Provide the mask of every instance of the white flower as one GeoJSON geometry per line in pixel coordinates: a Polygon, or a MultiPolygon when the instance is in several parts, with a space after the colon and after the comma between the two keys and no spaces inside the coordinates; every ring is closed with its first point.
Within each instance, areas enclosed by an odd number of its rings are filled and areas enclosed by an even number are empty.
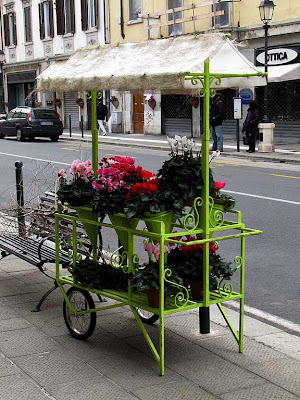
{"type": "Polygon", "coordinates": [[[219,156],[220,156],[220,151],[213,151],[210,157],[209,162],[211,162],[213,158],[215,158],[219,156]]]}
{"type": "Polygon", "coordinates": [[[178,146],[179,144],[175,136],[175,140],[174,138],[167,137],[167,140],[171,148],[171,151],[174,152],[178,152],[178,146]]]}

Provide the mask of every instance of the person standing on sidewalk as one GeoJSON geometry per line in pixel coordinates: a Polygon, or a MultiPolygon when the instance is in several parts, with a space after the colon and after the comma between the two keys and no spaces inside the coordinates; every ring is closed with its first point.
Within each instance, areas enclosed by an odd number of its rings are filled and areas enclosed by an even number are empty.
{"type": "Polygon", "coordinates": [[[248,139],[249,148],[247,152],[251,153],[255,152],[255,140],[259,133],[258,125],[260,121],[260,114],[257,102],[253,100],[249,102],[249,107],[247,111],[247,115],[243,125],[242,132],[246,134],[246,138],[248,139]]]}
{"type": "Polygon", "coordinates": [[[108,110],[106,105],[104,105],[102,100],[101,99],[97,107],[97,113],[98,129],[98,133],[100,136],[100,130],[102,131],[102,135],[105,136],[107,133],[106,129],[104,125],[104,121],[106,120],[108,114],[108,110]]]}
{"type": "Polygon", "coordinates": [[[223,151],[223,132],[222,123],[225,117],[225,107],[221,99],[221,95],[217,93],[211,101],[210,112],[210,122],[211,132],[213,140],[213,144],[210,150],[213,151],[223,151]]]}

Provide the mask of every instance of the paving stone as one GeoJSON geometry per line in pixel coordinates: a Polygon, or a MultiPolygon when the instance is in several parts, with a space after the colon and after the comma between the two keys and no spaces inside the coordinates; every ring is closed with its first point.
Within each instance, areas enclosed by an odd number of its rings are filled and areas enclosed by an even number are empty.
{"type": "Polygon", "coordinates": [[[224,400],[265,400],[296,400],[300,398],[294,395],[289,392],[282,389],[275,385],[269,384],[252,388],[240,390],[222,395],[219,397],[224,400]]]}
{"type": "Polygon", "coordinates": [[[18,377],[14,376],[4,377],[0,378],[0,399],[7,400],[19,400],[23,399],[37,400],[49,400],[49,396],[47,396],[45,392],[27,377],[22,375],[18,375],[18,377]]]}
{"type": "Polygon", "coordinates": [[[85,380],[91,378],[99,378],[99,373],[68,351],[62,349],[61,351],[48,352],[18,357],[14,357],[13,360],[19,368],[27,374],[40,385],[49,387],[54,386],[60,383],[73,382],[80,380],[85,380]]]}
{"type": "Polygon", "coordinates": [[[0,356],[0,377],[8,376],[13,375],[20,374],[21,372],[11,361],[2,354],[0,356]]]}
{"type": "Polygon", "coordinates": [[[263,377],[269,381],[294,394],[300,396],[300,362],[292,358],[288,359],[284,358],[285,359],[280,359],[274,360],[270,362],[249,365],[248,369],[258,375],[263,377]]]}
{"type": "Polygon", "coordinates": [[[7,332],[0,332],[0,347],[2,352],[8,357],[12,357],[24,355],[28,354],[39,353],[57,349],[60,346],[43,333],[38,331],[32,327],[33,328],[21,329],[10,332],[8,336],[7,332]]]}
{"type": "Polygon", "coordinates": [[[118,400],[136,400],[136,396],[133,396],[105,377],[100,376],[95,379],[79,380],[75,382],[69,382],[60,384],[56,384],[55,386],[46,387],[47,392],[49,392],[55,399],[64,400],[97,400],[101,399],[118,400]]]}
{"type": "Polygon", "coordinates": [[[0,299],[1,299],[6,296],[20,295],[27,292],[25,285],[24,286],[21,282],[17,282],[14,280],[10,280],[6,281],[0,281],[0,299]]]}
{"type": "Polygon", "coordinates": [[[197,385],[181,378],[179,381],[168,383],[164,385],[160,384],[142,389],[136,389],[132,391],[138,398],[145,400],[161,399],[166,400],[213,400],[217,398],[209,393],[205,391],[197,385]]]}
{"type": "Polygon", "coordinates": [[[263,343],[273,348],[274,349],[300,361],[300,337],[284,332],[280,332],[275,334],[258,337],[257,340],[261,343],[263,343]]]}
{"type": "Polygon", "coordinates": [[[18,317],[18,315],[8,307],[5,305],[4,305],[2,301],[4,299],[1,299],[0,306],[0,320],[2,321],[6,319],[9,319],[18,317]]]}
{"type": "Polygon", "coordinates": [[[25,319],[21,318],[12,318],[10,319],[6,319],[1,321],[0,328],[0,332],[4,332],[26,328],[32,327],[31,326],[25,319]]]}

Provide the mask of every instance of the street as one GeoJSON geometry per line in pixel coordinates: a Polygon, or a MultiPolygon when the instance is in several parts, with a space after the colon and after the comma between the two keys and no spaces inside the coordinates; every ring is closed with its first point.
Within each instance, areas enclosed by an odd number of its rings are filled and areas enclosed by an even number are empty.
{"type": "MultiPolygon", "coordinates": [[[[288,321],[300,324],[299,297],[299,267],[300,251],[299,246],[300,166],[274,163],[253,162],[245,159],[232,159],[219,157],[211,163],[215,179],[227,182],[225,190],[236,199],[236,209],[243,211],[243,220],[247,227],[261,229],[264,235],[249,237],[246,241],[246,275],[245,304],[250,307],[261,310],[288,321]]],[[[20,143],[13,139],[1,140],[0,157],[1,172],[0,191],[0,209],[5,208],[10,201],[15,198],[15,161],[22,161],[24,165],[25,202],[33,199],[36,194],[42,194],[46,189],[54,190],[54,182],[60,169],[65,168],[75,159],[91,159],[91,144],[67,141],[52,143],[47,140],[20,143]]],[[[156,173],[165,158],[169,157],[166,152],[108,145],[99,145],[99,158],[116,155],[130,156],[136,159],[136,163],[156,173]]],[[[222,241],[220,245],[220,254],[231,262],[238,253],[238,248],[233,247],[231,241],[222,241]]]]}

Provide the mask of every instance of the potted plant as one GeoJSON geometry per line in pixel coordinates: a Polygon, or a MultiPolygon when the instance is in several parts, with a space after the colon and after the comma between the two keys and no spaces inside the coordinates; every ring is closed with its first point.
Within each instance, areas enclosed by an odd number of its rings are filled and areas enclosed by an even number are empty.
{"type": "Polygon", "coordinates": [[[196,95],[192,95],[194,94],[190,95],[189,95],[188,99],[190,104],[194,107],[197,108],[199,104],[199,97],[196,95]]]}
{"type": "Polygon", "coordinates": [[[61,100],[62,99],[56,98],[54,99],[55,105],[56,106],[60,108],[62,103],[61,100]]]}
{"type": "Polygon", "coordinates": [[[152,95],[146,100],[148,101],[148,105],[154,110],[156,106],[156,101],[153,95],[152,95]]]}
{"type": "Polygon", "coordinates": [[[118,108],[119,104],[119,102],[118,98],[115,97],[117,96],[111,96],[110,101],[114,106],[116,108],[118,108]]]}
{"type": "MultiPolygon", "coordinates": [[[[159,282],[159,265],[158,261],[151,261],[151,259],[148,263],[142,264],[131,278],[131,287],[136,290],[142,292],[146,292],[148,301],[148,305],[151,307],[158,308],[159,306],[160,280],[159,282]]],[[[184,285],[183,284],[183,280],[174,272],[172,272],[171,276],[167,278],[171,282],[164,281],[164,291],[166,297],[166,293],[173,294],[180,291],[180,287],[173,284],[184,285]],[[170,283],[174,281],[174,284],[170,283]]]]}
{"type": "Polygon", "coordinates": [[[226,194],[222,194],[221,195],[220,190],[225,187],[226,183],[226,182],[215,181],[214,183],[214,187],[212,187],[210,191],[211,193],[212,199],[213,197],[215,207],[218,208],[219,205],[221,210],[226,210],[224,211],[234,208],[235,204],[235,199],[231,196],[226,194]]]}
{"type": "Polygon", "coordinates": [[[81,108],[85,107],[84,106],[84,100],[82,98],[78,98],[76,101],[76,102],[79,106],[81,108]]]}

